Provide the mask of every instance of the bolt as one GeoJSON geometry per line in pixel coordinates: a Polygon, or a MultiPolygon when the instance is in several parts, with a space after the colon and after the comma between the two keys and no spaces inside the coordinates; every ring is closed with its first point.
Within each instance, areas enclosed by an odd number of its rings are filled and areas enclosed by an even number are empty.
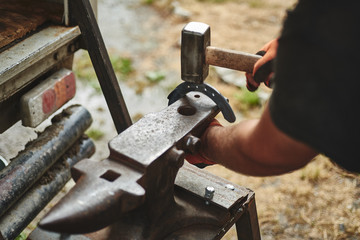
{"type": "Polygon", "coordinates": [[[198,138],[192,135],[189,135],[185,140],[185,144],[186,150],[190,152],[191,154],[195,154],[199,151],[201,144],[201,140],[198,138]]]}
{"type": "Polygon", "coordinates": [[[211,200],[213,198],[215,190],[214,187],[208,186],[205,189],[205,196],[204,194],[205,199],[207,199],[205,203],[207,204],[205,205],[209,205],[209,201],[207,200],[211,200]]]}
{"type": "Polygon", "coordinates": [[[226,184],[225,187],[226,188],[231,190],[235,190],[235,187],[234,186],[230,184],[226,184]]]}

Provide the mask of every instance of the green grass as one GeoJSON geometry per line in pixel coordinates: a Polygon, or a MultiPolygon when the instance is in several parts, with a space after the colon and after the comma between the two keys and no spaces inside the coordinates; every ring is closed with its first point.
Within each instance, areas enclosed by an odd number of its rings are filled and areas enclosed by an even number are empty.
{"type": "Polygon", "coordinates": [[[143,4],[147,4],[150,5],[154,3],[154,1],[157,1],[155,0],[143,0],[142,2],[143,4]]]}
{"type": "Polygon", "coordinates": [[[14,239],[16,240],[25,240],[27,237],[25,233],[23,232],[14,239]]]}
{"type": "Polygon", "coordinates": [[[92,139],[96,141],[97,140],[101,140],[104,136],[105,135],[104,132],[101,131],[101,130],[93,128],[90,128],[90,129],[86,131],[86,134],[92,139]]]}
{"type": "Polygon", "coordinates": [[[239,110],[243,110],[244,111],[257,107],[261,105],[261,102],[259,97],[256,92],[250,92],[246,90],[242,91],[239,91],[234,94],[234,97],[237,102],[236,106],[237,106],[239,110]]]}
{"type": "Polygon", "coordinates": [[[75,59],[73,69],[78,79],[89,79],[96,78],[96,74],[92,65],[92,63],[88,54],[85,50],[84,52],[81,53],[80,57],[79,57],[75,59]]]}
{"type": "Polygon", "coordinates": [[[145,74],[146,79],[151,83],[157,83],[165,79],[165,73],[161,71],[150,71],[145,74]]]}
{"type": "Polygon", "coordinates": [[[110,59],[115,72],[117,74],[124,78],[128,77],[130,74],[134,72],[134,70],[132,64],[133,64],[131,59],[126,57],[117,56],[115,55],[116,56],[111,56],[110,59]]]}
{"type": "Polygon", "coordinates": [[[301,174],[300,179],[303,180],[307,180],[311,182],[316,182],[320,179],[321,175],[321,170],[318,168],[311,168],[313,169],[308,168],[304,168],[301,170],[301,174]]]}
{"type": "MultiPolygon", "coordinates": [[[[90,58],[87,51],[83,51],[75,60],[73,69],[76,76],[79,80],[84,81],[91,86],[97,91],[95,92],[101,93],[101,88],[99,83],[94,69],[90,58]]],[[[113,67],[114,71],[117,76],[118,80],[125,80],[134,72],[133,63],[131,59],[132,58],[124,57],[114,54],[110,55],[110,60],[113,67]]]]}

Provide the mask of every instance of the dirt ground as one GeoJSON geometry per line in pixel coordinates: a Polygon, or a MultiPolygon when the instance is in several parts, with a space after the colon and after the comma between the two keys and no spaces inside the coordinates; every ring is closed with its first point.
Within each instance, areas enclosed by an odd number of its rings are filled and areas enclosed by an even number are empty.
{"type": "MultiPolygon", "coordinates": [[[[268,177],[262,178],[245,176],[231,171],[220,166],[207,167],[210,172],[223,177],[237,184],[248,187],[255,192],[262,239],[360,239],[360,180],[359,176],[350,175],[334,166],[325,156],[319,156],[305,168],[282,176],[268,177]]],[[[174,43],[174,39],[178,39],[179,31],[186,22],[191,21],[205,22],[211,26],[211,45],[253,53],[270,40],[279,35],[286,10],[293,7],[295,1],[275,0],[237,0],[231,1],[201,0],[180,0],[176,3],[180,10],[184,10],[186,14],[180,15],[164,11],[170,2],[169,1],[154,1],[154,6],[161,11],[166,22],[170,22],[172,27],[162,36],[164,40],[161,46],[168,51],[174,43]]],[[[236,239],[235,231],[233,230],[223,239],[236,239]]],[[[223,84],[215,83],[221,93],[223,84]]],[[[226,93],[227,86],[223,89],[226,93]]],[[[260,113],[261,109],[254,114],[260,113]]]]}

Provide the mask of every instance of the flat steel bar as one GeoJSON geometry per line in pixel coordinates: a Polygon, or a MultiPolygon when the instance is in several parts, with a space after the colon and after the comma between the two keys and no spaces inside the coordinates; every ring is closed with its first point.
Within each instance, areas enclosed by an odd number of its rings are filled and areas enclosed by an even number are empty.
{"type": "Polygon", "coordinates": [[[78,24],[80,28],[85,46],[88,51],[102,90],[111,114],[115,126],[118,133],[120,133],[132,124],[131,119],[129,114],[115,74],[108,54],[92,9],[88,0],[71,0],[69,3],[69,8],[72,14],[71,15],[75,17],[75,24],[78,24]]]}
{"type": "Polygon", "coordinates": [[[1,217],[36,181],[65,153],[91,124],[92,120],[90,113],[84,108],[78,105],[74,105],[66,109],[61,113],[55,116],[52,120],[53,124],[46,128],[44,132],[40,133],[38,138],[33,141],[26,146],[25,150],[19,154],[16,158],[11,161],[9,165],[0,172],[0,215],[1,217]]]}
{"type": "Polygon", "coordinates": [[[76,49],[72,50],[67,47],[67,46],[75,41],[80,35],[80,30],[77,26],[73,27],[54,26],[50,26],[25,39],[20,43],[0,53],[1,64],[0,67],[0,102],[1,102],[7,99],[15,93],[29,84],[42,74],[50,69],[55,64],[63,60],[67,57],[73,54],[76,49]],[[55,53],[57,57],[53,57],[55,53]]]}
{"type": "Polygon", "coordinates": [[[22,198],[12,206],[0,220],[0,235],[6,240],[15,239],[52,199],[65,185],[71,178],[70,168],[76,163],[82,159],[90,157],[95,152],[95,147],[92,141],[88,138],[86,139],[81,139],[70,148],[60,159],[57,163],[52,166],[28,192],[26,192],[22,198]]]}

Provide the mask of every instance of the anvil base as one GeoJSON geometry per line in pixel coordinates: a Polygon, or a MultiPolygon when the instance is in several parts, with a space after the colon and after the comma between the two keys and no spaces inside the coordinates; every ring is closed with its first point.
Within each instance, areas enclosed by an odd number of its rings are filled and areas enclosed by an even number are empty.
{"type": "Polygon", "coordinates": [[[176,239],[181,240],[198,239],[221,239],[230,228],[235,224],[237,231],[238,239],[260,239],[259,228],[256,209],[254,192],[246,188],[235,185],[223,179],[209,173],[205,170],[201,170],[189,164],[185,163],[183,167],[179,170],[175,183],[174,195],[175,197],[175,204],[166,207],[165,214],[157,219],[151,219],[143,214],[145,209],[140,208],[125,215],[122,219],[110,226],[96,232],[84,235],[62,235],[44,231],[39,228],[33,231],[29,238],[31,240],[49,239],[58,240],[88,240],[131,239],[176,239]],[[205,187],[213,187],[215,190],[212,200],[205,196],[205,187]]]}

